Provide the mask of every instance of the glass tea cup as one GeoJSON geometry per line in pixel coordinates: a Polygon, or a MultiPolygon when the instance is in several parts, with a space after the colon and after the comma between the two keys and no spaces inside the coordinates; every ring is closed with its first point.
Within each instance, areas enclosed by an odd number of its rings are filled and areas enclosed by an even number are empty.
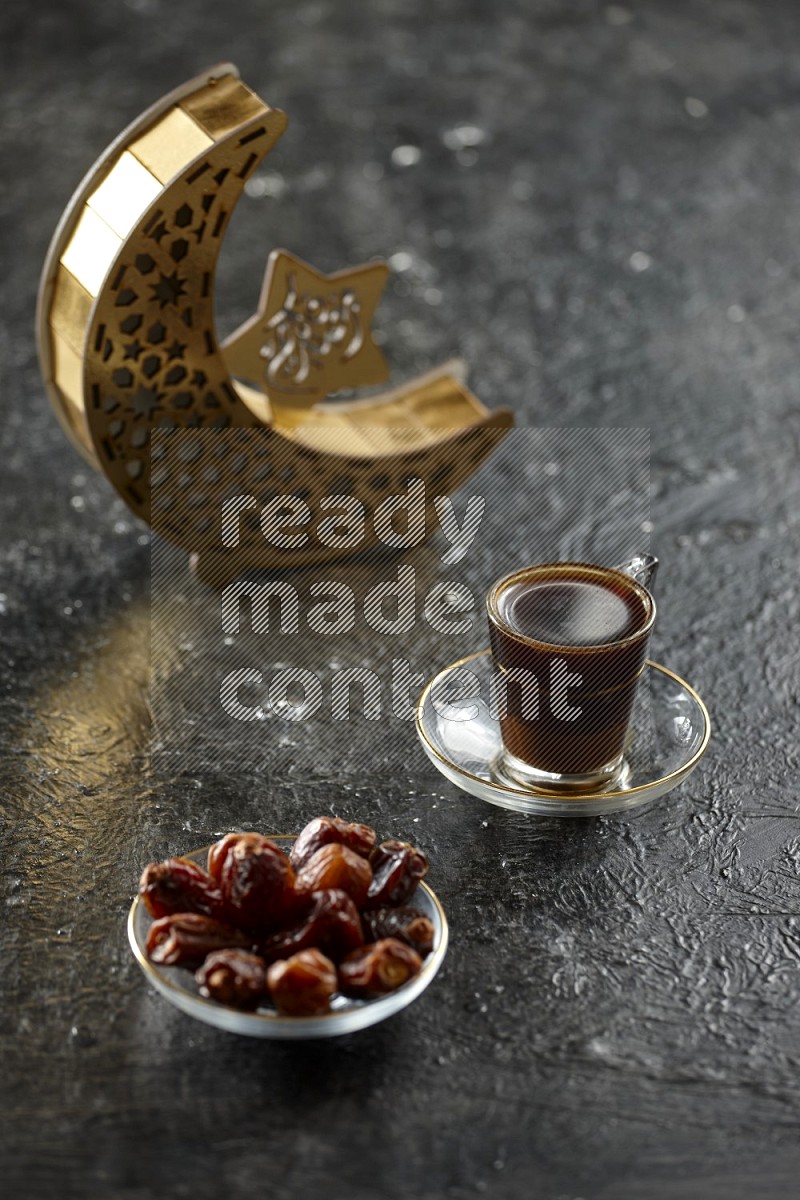
{"type": "Polygon", "coordinates": [[[656,604],[646,584],[652,581],[658,563],[654,556],[640,555],[617,568],[581,562],[552,562],[529,566],[497,580],[486,596],[494,668],[493,697],[504,745],[496,772],[515,785],[561,792],[599,791],[614,787],[624,768],[624,753],[637,687],[645,667],[648,644],[656,616],[656,604]]]}

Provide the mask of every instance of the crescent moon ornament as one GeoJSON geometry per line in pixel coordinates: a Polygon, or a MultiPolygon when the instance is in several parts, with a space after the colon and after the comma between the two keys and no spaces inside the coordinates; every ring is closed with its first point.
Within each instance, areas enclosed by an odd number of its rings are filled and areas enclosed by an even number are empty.
{"type": "Polygon", "coordinates": [[[474,471],[514,422],[506,408],[488,412],[464,384],[462,366],[452,362],[366,400],[329,400],[333,392],[386,382],[388,368],[370,328],[389,270],[381,261],[325,275],[282,250],[270,254],[258,312],[220,346],[213,317],[215,268],[226,225],[249,176],[282,135],[288,121],[242,83],[234,66],[225,63],[190,81],[143,114],[112,143],[80,184],[58,225],[45,262],[36,314],[40,363],[50,398],[69,437],[90,463],[102,471],[132,510],[163,535],[194,555],[200,576],[221,586],[247,566],[282,567],[331,559],[375,543],[374,530],[356,548],[314,536],[315,519],[302,545],[278,545],[265,539],[255,512],[242,520],[234,544],[224,545],[219,533],[223,506],[231,496],[251,496],[257,509],[284,495],[301,500],[314,519],[336,495],[356,497],[368,516],[389,492],[403,492],[410,477],[424,481],[429,509],[436,494],[455,489],[474,471]]]}

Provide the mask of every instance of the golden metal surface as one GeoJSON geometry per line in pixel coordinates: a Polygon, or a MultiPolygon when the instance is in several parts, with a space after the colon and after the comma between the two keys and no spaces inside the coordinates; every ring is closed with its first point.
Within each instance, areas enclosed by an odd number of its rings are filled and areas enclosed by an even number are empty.
{"type": "MultiPolygon", "coordinates": [[[[266,110],[261,100],[236,77],[229,75],[212,80],[182,101],[181,108],[192,116],[197,123],[213,140],[221,140],[240,129],[250,121],[262,115],[266,110]]],[[[280,110],[269,110],[281,119],[285,129],[286,117],[280,110]]]]}
{"type": "Polygon", "coordinates": [[[125,238],[131,233],[142,214],[159,194],[161,187],[158,179],[130,152],[125,150],[98,188],[90,194],[86,204],[121,238],[125,238]]]}
{"type": "Polygon", "coordinates": [[[173,107],[153,126],[130,145],[131,153],[162,183],[167,183],[184,167],[188,157],[194,157],[206,151],[213,143],[213,138],[199,126],[195,120],[180,107],[173,107]]]}
{"type": "Polygon", "coordinates": [[[199,554],[203,577],[222,582],[247,565],[285,565],[333,558],[337,552],[315,540],[300,553],[269,546],[256,524],[243,522],[240,543],[233,551],[222,546],[219,532],[221,501],[233,492],[252,494],[261,505],[277,493],[299,495],[315,514],[322,498],[348,490],[370,511],[383,495],[402,490],[412,473],[430,484],[430,496],[459,487],[514,421],[507,409],[489,413],[449,365],[365,401],[325,402],[331,392],[384,381],[389,373],[370,327],[388,272],[383,262],[325,275],[283,251],[270,255],[259,310],[224,346],[217,345],[213,308],[215,268],[227,222],[247,180],[287,126],[284,114],[265,105],[226,64],[183,86],[141,117],[106,151],[76,192],[51,243],[40,290],[37,328],[43,376],[63,425],[76,444],[103,471],[134,512],[180,546],[199,554]],[[228,453],[218,438],[191,434],[239,428],[243,436],[236,453],[228,453]],[[161,428],[187,434],[159,440],[155,471],[151,462],[153,431],[161,428]]]}
{"type": "Polygon", "coordinates": [[[93,298],[97,296],[107,273],[122,245],[122,240],[93,209],[85,207],[64,250],[61,260],[63,266],[71,273],[93,298]]]}
{"type": "Polygon", "coordinates": [[[92,303],[92,296],[68,270],[62,267],[58,272],[54,283],[51,312],[51,325],[78,353],[82,354],[92,303]]]}
{"type": "Polygon", "coordinates": [[[484,414],[482,407],[464,385],[452,375],[438,370],[382,395],[379,406],[364,400],[315,407],[309,411],[275,408],[273,427],[304,445],[324,451],[371,458],[424,448],[433,441],[478,421],[484,414]]]}
{"type": "Polygon", "coordinates": [[[83,411],[83,355],[58,333],[54,331],[53,338],[53,357],[55,369],[55,379],[59,388],[67,395],[74,406],[83,411]]]}

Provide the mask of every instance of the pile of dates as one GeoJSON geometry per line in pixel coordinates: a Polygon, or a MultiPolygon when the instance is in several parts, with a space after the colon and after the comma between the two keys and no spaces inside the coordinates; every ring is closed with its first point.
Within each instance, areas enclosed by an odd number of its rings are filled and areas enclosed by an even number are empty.
{"type": "Polygon", "coordinates": [[[172,858],[145,867],[138,892],[154,920],[147,937],[147,953],[153,964],[192,968],[201,995],[247,1011],[271,1003],[281,1013],[300,1017],[327,1013],[335,994],[365,1001],[391,993],[419,972],[424,958],[433,948],[434,928],[429,918],[408,903],[428,868],[427,856],[410,844],[394,839],[377,844],[376,832],[367,825],[321,815],[305,826],[288,854],[269,838],[254,832],[228,834],[209,848],[206,870],[187,858],[172,858]]]}

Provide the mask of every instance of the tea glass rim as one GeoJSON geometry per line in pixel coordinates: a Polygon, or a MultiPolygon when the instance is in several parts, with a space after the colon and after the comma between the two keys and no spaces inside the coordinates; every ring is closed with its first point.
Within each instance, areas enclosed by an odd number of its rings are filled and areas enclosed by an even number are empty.
{"type": "Polygon", "coordinates": [[[651,592],[634,578],[618,568],[582,561],[558,561],[532,564],[500,577],[488,589],[486,596],[487,615],[490,622],[513,640],[529,648],[571,655],[609,653],[644,639],[651,633],[656,617],[656,602],[651,592]],[[626,637],[612,641],[588,645],[573,645],[547,642],[524,635],[503,620],[496,599],[501,589],[535,572],[557,570],[563,574],[576,569],[592,572],[606,579],[610,576],[621,581],[624,586],[639,596],[648,611],[646,622],[626,637]]]}

